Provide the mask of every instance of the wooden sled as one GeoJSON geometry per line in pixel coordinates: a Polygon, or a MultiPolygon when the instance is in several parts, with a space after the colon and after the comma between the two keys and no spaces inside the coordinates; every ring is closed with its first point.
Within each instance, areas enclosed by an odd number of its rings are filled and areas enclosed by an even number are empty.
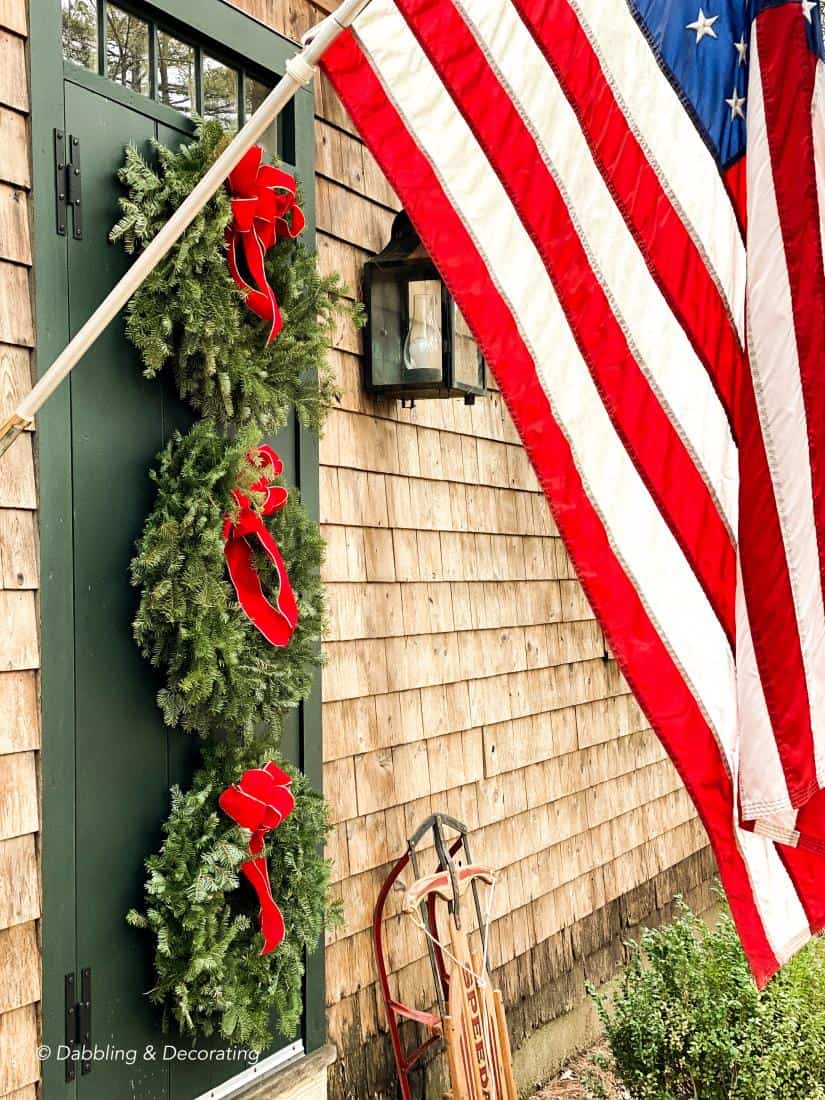
{"type": "Polygon", "coordinates": [[[403,1100],[412,1100],[410,1073],[428,1049],[443,1041],[447,1055],[451,1086],[443,1100],[516,1100],[508,1031],[500,992],[492,990],[482,954],[471,950],[461,903],[471,893],[479,930],[486,929],[478,892],[479,883],[491,887],[495,878],[491,871],[471,861],[466,826],[442,814],[428,818],[408,841],[408,851],[391,870],[377,901],[373,925],[374,949],[403,1100]],[[383,944],[383,915],[388,895],[408,864],[417,878],[405,892],[401,909],[416,919],[426,938],[435,987],[436,1013],[422,1012],[403,1005],[391,996],[383,944]],[[432,831],[438,865],[434,873],[420,877],[417,850],[424,836],[432,831]],[[405,1049],[398,1026],[406,1019],[425,1026],[429,1038],[409,1052],[405,1049]]]}

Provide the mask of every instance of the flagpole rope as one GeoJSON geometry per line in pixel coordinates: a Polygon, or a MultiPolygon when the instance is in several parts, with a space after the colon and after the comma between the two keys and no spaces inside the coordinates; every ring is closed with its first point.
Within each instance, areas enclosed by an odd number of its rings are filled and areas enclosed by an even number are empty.
{"type": "MultiPolygon", "coordinates": [[[[487,969],[490,921],[492,914],[497,880],[497,876],[493,873],[482,921],[483,927],[479,928],[482,942],[481,973],[477,974],[474,969],[461,961],[429,930],[417,908],[411,912],[414,925],[460,969],[473,979],[479,989],[484,990],[488,984],[487,969]]],[[[481,997],[481,1006],[484,1028],[483,1040],[487,1064],[492,1065],[491,1021],[486,997],[481,997]]]]}
{"type": "Polygon", "coordinates": [[[412,910],[410,914],[414,925],[458,967],[474,979],[481,989],[487,985],[487,968],[490,920],[492,913],[497,877],[493,874],[482,923],[484,927],[479,929],[482,940],[482,959],[481,974],[477,974],[472,968],[463,963],[452,954],[449,948],[436,937],[432,933],[426,925],[417,909],[412,910]]]}
{"type": "Polygon", "coordinates": [[[23,431],[33,427],[36,414],[160,262],[177,242],[248,150],[254,145],[304,84],[309,83],[317,72],[317,64],[327,49],[367,5],[370,0],[344,0],[338,8],[303,37],[301,51],[287,62],[285,74],[157,235],[14,410],[11,416],[0,425],[0,458],[23,431]]]}

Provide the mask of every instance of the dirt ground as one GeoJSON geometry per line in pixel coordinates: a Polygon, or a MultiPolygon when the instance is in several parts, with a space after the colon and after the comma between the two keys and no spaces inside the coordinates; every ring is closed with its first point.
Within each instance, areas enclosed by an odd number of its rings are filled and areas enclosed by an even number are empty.
{"type": "Polygon", "coordinates": [[[603,1085],[608,1096],[613,1100],[621,1100],[623,1094],[616,1085],[615,1081],[610,1074],[595,1067],[590,1059],[594,1053],[607,1053],[601,1050],[589,1052],[571,1061],[559,1076],[539,1089],[530,1100],[586,1100],[587,1096],[580,1081],[588,1074],[599,1079],[603,1085]]]}

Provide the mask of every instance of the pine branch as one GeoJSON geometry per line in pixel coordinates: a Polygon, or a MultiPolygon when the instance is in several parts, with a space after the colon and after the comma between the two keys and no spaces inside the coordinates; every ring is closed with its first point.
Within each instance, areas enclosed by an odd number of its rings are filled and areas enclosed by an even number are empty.
{"type": "MultiPolygon", "coordinates": [[[[282,238],[266,257],[267,274],[285,319],[285,328],[273,343],[267,344],[269,323],[256,317],[245,306],[227,265],[225,234],[232,217],[228,191],[221,189],[133,298],[127,310],[127,334],[140,353],[147,377],[171,368],[180,394],[202,416],[210,417],[224,430],[253,422],[270,434],[282,428],[293,406],[302,424],[317,431],[337,393],[326,355],[335,322],[342,313],[353,312],[357,324],[361,313],[346,301],[346,290],[337,275],[320,276],[316,256],[299,242],[282,238]]],[[[198,130],[195,141],[175,153],[155,143],[156,165],[149,165],[134,146],[129,147],[119,176],[127,194],[120,200],[121,216],[109,235],[130,253],[144,249],[218,155],[227,138],[219,124],[211,121],[198,130]]]]}

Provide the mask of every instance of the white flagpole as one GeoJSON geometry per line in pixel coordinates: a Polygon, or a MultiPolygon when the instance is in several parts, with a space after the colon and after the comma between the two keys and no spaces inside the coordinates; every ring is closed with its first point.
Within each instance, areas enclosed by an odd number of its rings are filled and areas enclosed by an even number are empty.
{"type": "Polygon", "coordinates": [[[339,7],[304,37],[302,50],[286,62],[286,73],[181,205],[39,380],[0,427],[0,457],[20,434],[34,425],[35,415],[144,281],[175,244],[245,154],[256,142],[302,86],[313,79],[318,61],[343,30],[349,26],[370,0],[343,0],[339,7]]]}

